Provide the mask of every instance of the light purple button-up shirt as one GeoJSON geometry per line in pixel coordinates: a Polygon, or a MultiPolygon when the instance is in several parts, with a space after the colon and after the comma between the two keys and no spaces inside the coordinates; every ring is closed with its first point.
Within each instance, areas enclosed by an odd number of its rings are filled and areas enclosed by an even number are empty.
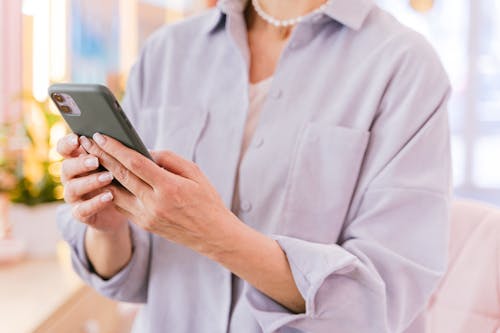
{"type": "MultiPolygon", "coordinates": [[[[245,282],[233,278],[229,271],[199,254],[132,226],[133,254],[131,262],[119,273],[106,282],[91,271],[83,247],[85,226],[73,220],[67,207],[60,211],[59,224],[65,238],[72,247],[74,267],[85,281],[105,295],[118,300],[144,303],[135,325],[135,332],[202,333],[312,332],[321,333],[423,332],[424,321],[420,315],[445,268],[450,184],[450,153],[446,103],[449,92],[448,79],[435,53],[421,36],[403,26],[368,0],[331,0],[324,14],[310,15],[296,27],[280,59],[252,141],[239,167],[239,187],[240,209],[236,212],[244,223],[275,238],[287,255],[296,284],[306,302],[306,313],[293,314],[245,282]]],[[[150,38],[130,75],[124,107],[147,146],[153,149],[168,149],[195,161],[214,184],[227,206],[231,206],[249,100],[249,55],[243,11],[245,0],[226,0],[204,14],[161,29],[150,38]]]]}

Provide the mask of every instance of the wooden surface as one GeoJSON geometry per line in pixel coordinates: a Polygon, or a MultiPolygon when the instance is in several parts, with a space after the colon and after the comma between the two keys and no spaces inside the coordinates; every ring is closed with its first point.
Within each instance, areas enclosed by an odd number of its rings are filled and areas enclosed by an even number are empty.
{"type": "Polygon", "coordinates": [[[42,323],[57,309],[62,306],[73,295],[83,288],[83,284],[69,268],[62,265],[55,259],[35,260],[27,261],[7,266],[0,266],[0,332],[21,333],[32,332],[42,323]]]}
{"type": "Polygon", "coordinates": [[[103,297],[89,287],[86,286],[81,288],[66,301],[64,305],[60,307],[45,320],[33,333],[75,332],[96,333],[114,333],[123,332],[119,329],[121,322],[117,303],[103,297]]]}
{"type": "Polygon", "coordinates": [[[105,333],[122,331],[120,324],[121,320],[118,309],[118,304],[99,295],[90,288],[84,285],[72,270],[67,260],[58,261],[55,257],[54,259],[47,259],[27,260],[17,264],[8,266],[0,266],[0,332],[12,333],[73,332],[105,333]]]}

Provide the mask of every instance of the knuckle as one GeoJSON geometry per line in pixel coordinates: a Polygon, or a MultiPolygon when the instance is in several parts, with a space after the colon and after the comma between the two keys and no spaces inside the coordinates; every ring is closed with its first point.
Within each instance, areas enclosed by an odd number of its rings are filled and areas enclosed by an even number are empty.
{"type": "MultiPolygon", "coordinates": [[[[99,161],[107,160],[106,159],[106,154],[103,150],[96,148],[94,149],[92,149],[92,155],[93,155],[99,159],[99,161]]],[[[94,147],[95,145],[91,146],[94,147]]]]}
{"type": "Polygon", "coordinates": [[[177,184],[173,184],[168,187],[168,192],[171,196],[175,198],[179,197],[182,191],[182,189],[181,185],[176,183],[177,184]]]}
{"type": "Polygon", "coordinates": [[[191,173],[195,175],[199,175],[201,173],[201,169],[200,168],[197,164],[193,163],[190,163],[190,165],[189,169],[191,173]]]}
{"type": "Polygon", "coordinates": [[[161,185],[155,188],[155,194],[157,195],[158,199],[165,198],[169,198],[172,196],[173,192],[171,186],[167,185],[161,185]]]}
{"type": "Polygon", "coordinates": [[[90,154],[97,156],[98,154],[102,153],[102,150],[98,148],[98,147],[92,140],[88,140],[88,143],[85,150],[90,154]]]}
{"type": "Polygon", "coordinates": [[[68,172],[68,160],[63,160],[61,164],[61,180],[63,184],[69,179],[68,172]]]}
{"type": "Polygon", "coordinates": [[[86,218],[85,217],[83,214],[81,206],[82,206],[81,204],[77,204],[72,207],[72,216],[77,220],[82,221],[86,218]]]}
{"type": "Polygon", "coordinates": [[[100,202],[95,200],[89,200],[89,204],[87,206],[85,211],[83,212],[85,213],[87,217],[89,217],[93,216],[101,210],[101,206],[102,207],[100,202]]]}
{"type": "Polygon", "coordinates": [[[107,185],[102,188],[102,192],[111,192],[112,196],[115,197],[122,193],[121,192],[120,188],[115,185],[111,184],[107,185]]]}
{"type": "Polygon", "coordinates": [[[143,162],[140,158],[134,157],[130,159],[129,164],[132,169],[139,169],[143,168],[143,162]]]}
{"type": "Polygon", "coordinates": [[[147,195],[146,191],[140,190],[137,194],[137,198],[138,198],[140,202],[146,202],[147,198],[146,199],[147,195]]]}
{"type": "Polygon", "coordinates": [[[74,204],[72,212],[74,218],[83,222],[88,223],[88,222],[98,211],[100,206],[98,202],[94,200],[90,200],[84,201],[77,204],[74,204]]]}
{"type": "Polygon", "coordinates": [[[177,184],[172,184],[170,185],[164,186],[158,193],[159,196],[168,198],[170,204],[177,206],[181,205],[183,195],[182,194],[182,190],[183,192],[182,186],[181,186],[177,184]]]}
{"type": "Polygon", "coordinates": [[[99,177],[104,174],[103,173],[97,172],[98,173],[91,174],[85,181],[85,187],[91,190],[94,189],[101,188],[104,186],[100,184],[103,184],[99,181],[99,177]]]}
{"type": "MultiPolygon", "coordinates": [[[[62,179],[64,183],[71,179],[74,175],[76,170],[75,169],[75,159],[66,159],[62,161],[61,170],[61,179],[62,179]]],[[[79,166],[82,163],[78,163],[79,166]]]]}
{"type": "Polygon", "coordinates": [[[64,185],[64,200],[68,203],[72,203],[76,200],[75,199],[74,193],[70,185],[66,185],[65,187],[64,185]]]}
{"type": "Polygon", "coordinates": [[[125,169],[127,168],[119,167],[115,172],[115,177],[119,179],[121,181],[125,181],[125,182],[129,179],[130,175],[129,170],[125,169]]]}
{"type": "Polygon", "coordinates": [[[165,213],[163,208],[158,206],[155,207],[154,206],[152,212],[154,217],[161,218],[163,217],[165,213]]]}
{"type": "Polygon", "coordinates": [[[98,227],[98,222],[96,218],[96,215],[93,215],[86,218],[85,223],[86,224],[91,227],[95,227],[94,228],[98,227]]]}

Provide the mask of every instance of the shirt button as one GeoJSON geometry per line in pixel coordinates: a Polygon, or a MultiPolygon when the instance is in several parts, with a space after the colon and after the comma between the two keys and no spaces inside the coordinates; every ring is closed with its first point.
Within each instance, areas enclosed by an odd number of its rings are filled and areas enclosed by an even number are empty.
{"type": "Polygon", "coordinates": [[[249,212],[252,208],[252,207],[251,203],[247,201],[242,201],[244,202],[241,202],[240,208],[242,212],[249,212]]]}
{"type": "Polygon", "coordinates": [[[274,99],[280,99],[282,97],[283,93],[281,89],[276,89],[270,93],[270,96],[274,99]]]}
{"type": "Polygon", "coordinates": [[[255,148],[259,148],[263,146],[264,142],[264,139],[262,138],[256,138],[256,140],[254,142],[254,146],[255,148]]]}
{"type": "Polygon", "coordinates": [[[313,22],[315,23],[319,22],[322,18],[322,14],[319,14],[315,15],[312,19],[313,22]]]}

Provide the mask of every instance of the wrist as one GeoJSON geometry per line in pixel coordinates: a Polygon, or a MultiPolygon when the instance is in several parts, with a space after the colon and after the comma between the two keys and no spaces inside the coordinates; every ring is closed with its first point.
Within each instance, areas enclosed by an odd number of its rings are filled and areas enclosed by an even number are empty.
{"type": "Polygon", "coordinates": [[[128,222],[121,223],[115,228],[110,229],[106,229],[96,228],[92,226],[88,225],[87,228],[87,233],[93,237],[96,238],[102,239],[117,240],[129,235],[130,232],[128,222]]]}
{"type": "Polygon", "coordinates": [[[113,231],[105,231],[89,226],[86,231],[84,242],[85,251],[91,270],[103,279],[110,279],[125,267],[132,257],[133,247],[131,239],[131,234],[128,223],[124,223],[123,227],[117,228],[113,228],[113,231]]]}
{"type": "Polygon", "coordinates": [[[232,212],[228,211],[227,214],[218,217],[216,225],[219,227],[211,236],[207,237],[203,243],[199,245],[196,251],[212,260],[221,264],[228,258],[238,251],[238,245],[245,236],[244,235],[250,228],[240,221],[232,212]]]}
{"type": "Polygon", "coordinates": [[[244,264],[244,263],[249,256],[256,252],[256,249],[260,249],[258,252],[262,251],[267,252],[268,249],[276,245],[274,241],[270,238],[245,224],[231,213],[231,217],[227,219],[224,225],[218,241],[213,242],[205,248],[203,255],[229,269],[235,268],[244,264]]]}

